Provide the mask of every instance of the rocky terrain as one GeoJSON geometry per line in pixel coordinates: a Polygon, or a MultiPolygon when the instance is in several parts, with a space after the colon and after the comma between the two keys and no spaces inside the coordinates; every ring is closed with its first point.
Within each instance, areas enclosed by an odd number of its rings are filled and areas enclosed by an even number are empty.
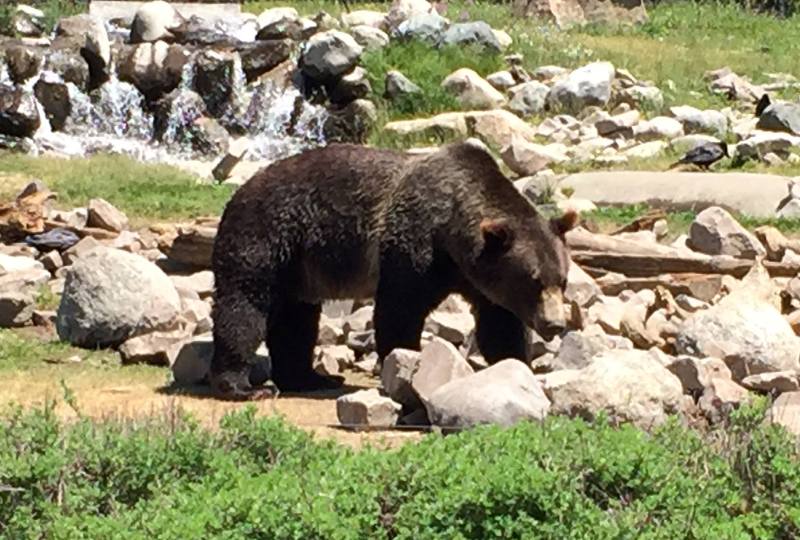
{"type": "MultiPolygon", "coordinates": [[[[545,212],[568,209],[593,210],[594,203],[560,188],[558,169],[566,164],[609,167],[686,151],[703,142],[728,140],[733,162],[757,161],[774,167],[800,161],[800,104],[777,99],[772,92],[796,84],[788,75],[760,87],[724,68],[708,74],[707,87],[731,100],[724,110],[701,110],[687,105],[666,107],[661,89],[606,61],[578,67],[529,66],[520,54],[505,55],[506,70],[483,74],[462,67],[441,80],[441,87],[456,98],[462,110],[379,125],[368,74],[360,62],[363,52],[401,40],[426,40],[431,46],[470,45],[503,54],[513,42],[508,34],[481,21],[451,22],[425,0],[396,0],[386,12],[357,10],[335,18],[323,13],[308,19],[289,6],[215,23],[182,16],[164,2],[149,2],[129,21],[103,21],[84,15],[62,20],[49,37],[36,10],[20,7],[15,17],[19,37],[1,42],[5,67],[0,72],[0,130],[4,145],[21,151],[78,157],[108,151],[162,159],[202,160],[206,177],[238,184],[256,167],[304,148],[333,141],[364,142],[378,128],[400,141],[468,139],[494,153],[521,192],[545,212]]],[[[437,426],[456,429],[483,423],[508,424],[557,414],[592,418],[601,412],[648,429],[675,413],[693,425],[713,425],[758,393],[775,397],[772,419],[800,435],[800,280],[800,243],[767,226],[749,233],[722,206],[710,206],[699,213],[685,236],[667,243],[664,215],[651,214],[609,235],[578,228],[568,236],[573,262],[567,294],[571,331],[547,343],[532,333],[527,362],[508,360],[488,367],[473,344],[474,318],[462,298],[451,296],[428,318],[422,352],[396,350],[378,367],[369,303],[338,302],[324,307],[315,368],[322,373],[361,372],[373,378],[377,386],[345,395],[335,402],[340,424],[351,427],[437,426]]],[[[205,381],[212,349],[210,309],[214,282],[208,264],[218,218],[132,228],[128,217],[104,199],[91,199],[85,207],[57,211],[46,185],[34,182],[0,209],[0,328],[42,326],[76,347],[115,349],[124,364],[148,363],[170,368],[175,386],[190,391],[205,381]],[[57,310],[36,310],[36,293],[44,289],[60,298],[57,310]]],[[[386,100],[412,99],[421,88],[398,71],[385,73],[386,100]]],[[[787,198],[774,210],[779,218],[800,217],[800,195],[792,181],[787,198]]],[[[270,369],[265,347],[253,361],[270,369]]]]}

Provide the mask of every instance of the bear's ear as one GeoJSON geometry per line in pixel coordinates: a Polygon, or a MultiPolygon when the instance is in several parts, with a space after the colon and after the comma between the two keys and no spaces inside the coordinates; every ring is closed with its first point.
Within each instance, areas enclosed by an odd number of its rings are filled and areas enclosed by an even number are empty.
{"type": "Polygon", "coordinates": [[[481,235],[484,241],[484,253],[501,254],[507,252],[512,246],[514,239],[514,234],[512,229],[506,220],[486,218],[480,224],[481,235]]]}
{"type": "Polygon", "coordinates": [[[560,217],[551,219],[551,226],[556,234],[563,237],[568,232],[574,228],[579,223],[579,214],[573,210],[568,210],[560,217]]]}

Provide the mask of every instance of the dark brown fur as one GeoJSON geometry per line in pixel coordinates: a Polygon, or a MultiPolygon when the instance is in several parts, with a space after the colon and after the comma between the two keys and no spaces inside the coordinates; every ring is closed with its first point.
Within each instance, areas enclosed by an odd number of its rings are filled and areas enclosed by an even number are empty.
{"type": "Polygon", "coordinates": [[[223,396],[246,397],[253,393],[247,382],[247,362],[265,336],[273,365],[272,381],[284,392],[337,386],[342,381],[326,379],[313,372],[312,360],[322,300],[375,297],[376,346],[381,360],[395,347],[418,349],[425,316],[450,293],[461,292],[477,309],[477,344],[488,361],[525,357],[525,325],[551,331],[537,316],[537,306],[544,287],[564,288],[569,262],[562,234],[573,224],[572,216],[548,222],[520,195],[485,151],[463,142],[423,157],[339,143],[288,158],[262,170],[237,191],[226,208],[218,232],[212,260],[216,283],[214,311],[215,354],[212,364],[212,379],[223,396]]]}

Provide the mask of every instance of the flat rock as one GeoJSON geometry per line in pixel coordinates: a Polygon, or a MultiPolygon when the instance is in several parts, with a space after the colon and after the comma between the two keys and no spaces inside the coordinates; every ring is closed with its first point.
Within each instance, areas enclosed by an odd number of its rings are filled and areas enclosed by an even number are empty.
{"type": "Polygon", "coordinates": [[[568,175],[562,181],[562,186],[573,188],[575,197],[591,200],[600,206],[643,204],[653,207],[680,210],[701,210],[711,206],[719,206],[731,211],[755,217],[773,218],[780,202],[785,198],[788,177],[768,174],[736,173],[707,173],[640,171],[609,171],[605,172],[587,172],[568,175]],[[725,189],[720,190],[720,185],[724,185],[725,189]]]}
{"type": "Polygon", "coordinates": [[[461,68],[447,76],[442,82],[441,87],[456,95],[461,106],[467,109],[481,110],[498,108],[505,104],[506,100],[505,96],[474,71],[468,68],[461,68]]]}
{"type": "Polygon", "coordinates": [[[709,207],[698,214],[690,226],[689,233],[688,246],[693,250],[710,255],[726,255],[738,258],[753,259],[766,255],[766,250],[756,237],[739,224],[728,212],[719,207],[709,207]]]}
{"type": "Polygon", "coordinates": [[[379,394],[378,390],[373,388],[338,397],[336,401],[337,416],[340,423],[345,426],[363,426],[386,427],[395,426],[401,410],[401,405],[379,394]]]}
{"type": "Polygon", "coordinates": [[[546,416],[551,405],[540,384],[527,366],[518,360],[508,358],[474,374],[454,380],[440,387],[433,393],[427,406],[429,419],[435,425],[451,428],[467,428],[483,424],[494,424],[508,427],[522,420],[543,420],[546,416]]]}
{"type": "Polygon", "coordinates": [[[173,364],[184,344],[191,339],[191,334],[183,330],[162,332],[154,332],[131,338],[121,345],[119,349],[120,356],[123,364],[137,364],[142,363],[155,365],[168,366],[173,364]]]}

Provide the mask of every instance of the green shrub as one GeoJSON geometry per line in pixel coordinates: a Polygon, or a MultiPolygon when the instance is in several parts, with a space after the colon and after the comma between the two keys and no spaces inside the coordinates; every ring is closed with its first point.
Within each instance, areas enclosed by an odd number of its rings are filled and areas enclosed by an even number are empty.
{"type": "Polygon", "coordinates": [[[629,426],[613,427],[602,418],[593,423],[554,417],[540,424],[524,423],[509,429],[488,426],[444,438],[434,435],[392,451],[367,448],[357,451],[328,442],[318,442],[277,418],[257,418],[252,407],[225,417],[218,432],[205,431],[181,415],[140,424],[81,420],[70,426],[59,424],[50,405],[39,412],[12,411],[0,424],[0,538],[97,539],[193,538],[320,539],[516,538],[581,539],[632,538],[673,539],[796,538],[800,532],[800,464],[795,443],[782,430],[762,424],[764,406],[736,414],[727,430],[701,435],[672,422],[649,435],[629,426]]]}

